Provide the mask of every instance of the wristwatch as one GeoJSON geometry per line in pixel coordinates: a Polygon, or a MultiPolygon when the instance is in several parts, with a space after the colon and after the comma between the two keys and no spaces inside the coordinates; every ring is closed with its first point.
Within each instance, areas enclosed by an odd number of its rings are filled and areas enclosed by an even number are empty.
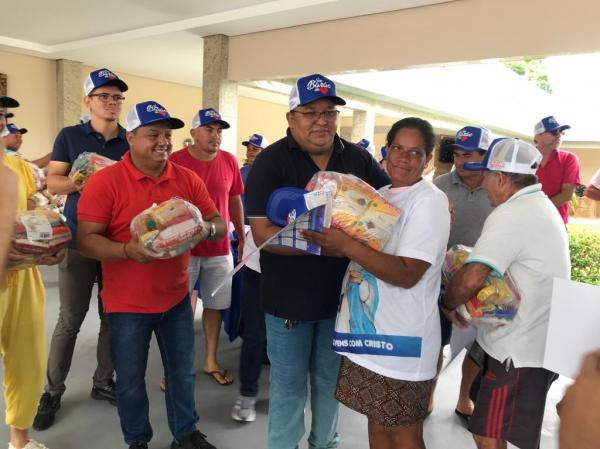
{"type": "Polygon", "coordinates": [[[216,234],[216,227],[215,223],[211,222],[208,236],[209,239],[215,236],[216,234]]]}

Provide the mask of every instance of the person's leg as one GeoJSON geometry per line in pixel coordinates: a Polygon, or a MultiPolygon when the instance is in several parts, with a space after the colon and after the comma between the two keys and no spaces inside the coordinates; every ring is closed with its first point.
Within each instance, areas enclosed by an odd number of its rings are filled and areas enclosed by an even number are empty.
{"type": "Polygon", "coordinates": [[[36,412],[40,393],[43,388],[44,376],[46,368],[45,314],[45,293],[40,273],[35,267],[10,273],[0,291],[0,351],[2,355],[4,374],[5,419],[10,428],[10,441],[13,447],[19,449],[25,446],[29,440],[28,430],[32,425],[36,412]]]}
{"type": "Polygon", "coordinates": [[[462,377],[460,386],[459,395],[456,407],[456,411],[465,415],[468,416],[473,413],[474,403],[471,399],[469,394],[474,381],[478,375],[480,370],[479,366],[466,354],[465,355],[462,365],[462,377]]]}
{"type": "Polygon", "coordinates": [[[218,342],[222,325],[222,310],[229,308],[231,301],[231,293],[232,279],[228,278],[224,286],[213,297],[212,292],[221,281],[231,272],[233,262],[231,256],[202,257],[202,264],[200,270],[200,295],[203,302],[203,311],[202,320],[204,332],[206,356],[203,366],[204,372],[212,375],[217,382],[223,385],[230,385],[233,381],[233,376],[220,365],[217,358],[218,342]]]}
{"type": "Polygon", "coordinates": [[[168,421],[171,432],[176,439],[186,437],[196,430],[196,425],[198,418],[195,405],[194,340],[194,334],[193,321],[189,296],[186,295],[179,304],[163,314],[155,328],[156,336],[160,351],[164,369],[166,382],[166,390],[165,395],[168,421]]]}
{"type": "Polygon", "coordinates": [[[96,280],[98,262],[81,256],[77,250],[67,249],[66,256],[59,266],[59,294],[60,304],[58,320],[52,336],[49,352],[48,362],[46,391],[53,395],[61,394],[66,390],[65,383],[71,364],[77,335],[88,310],[93,287],[96,280]]]}
{"type": "Polygon", "coordinates": [[[385,427],[372,421],[373,420],[368,420],[368,429],[369,449],[398,449],[393,447],[391,439],[385,431],[385,427]]]}
{"type": "Polygon", "coordinates": [[[408,426],[402,426],[386,427],[371,420],[368,421],[369,437],[369,444],[370,449],[425,449],[425,444],[423,438],[423,420],[408,426]]]}
{"type": "Polygon", "coordinates": [[[100,292],[102,289],[102,274],[100,262],[97,262],[97,271],[98,293],[97,298],[98,308],[98,312],[100,320],[100,326],[97,345],[97,367],[94,374],[93,381],[95,387],[108,387],[112,390],[113,384],[113,379],[114,367],[112,361],[110,346],[110,338],[108,320],[104,311],[100,292]]]}
{"type": "Polygon", "coordinates": [[[310,449],[322,449],[338,447],[340,439],[337,433],[337,427],[339,411],[339,403],[335,397],[335,393],[340,364],[340,356],[332,350],[332,344],[335,325],[335,317],[327,320],[316,321],[312,345],[310,365],[311,397],[311,407],[312,415],[311,432],[308,440],[310,449]]]}
{"type": "Polygon", "coordinates": [[[131,445],[149,442],[153,434],[149,419],[149,403],[146,389],[145,378],[148,357],[149,345],[154,325],[161,318],[161,314],[109,313],[110,337],[112,358],[117,376],[117,405],[122,431],[126,443],[131,445]]]}
{"type": "Polygon", "coordinates": [[[305,431],[304,422],[304,409],[307,397],[307,382],[312,346],[314,323],[298,323],[293,326],[286,327],[286,320],[265,313],[267,340],[267,352],[271,362],[269,396],[268,435],[268,449],[296,449],[305,431]]]}
{"type": "Polygon", "coordinates": [[[478,449],[507,449],[507,442],[503,440],[490,438],[479,435],[473,434],[473,437],[478,449]]]}

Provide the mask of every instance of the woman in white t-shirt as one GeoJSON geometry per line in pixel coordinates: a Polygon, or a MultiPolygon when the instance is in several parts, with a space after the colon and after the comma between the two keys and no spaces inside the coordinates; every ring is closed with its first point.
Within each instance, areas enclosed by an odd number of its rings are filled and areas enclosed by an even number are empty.
{"type": "Polygon", "coordinates": [[[423,448],[423,421],[426,416],[440,347],[440,328],[437,301],[439,291],[441,267],[449,235],[450,217],[446,195],[421,176],[432,157],[435,138],[434,130],[427,121],[417,118],[406,118],[394,123],[387,136],[387,169],[393,184],[378,190],[384,197],[403,210],[391,238],[379,253],[336,229],[327,229],[320,233],[306,233],[307,237],[324,247],[351,259],[342,288],[342,300],[336,324],[334,350],[343,355],[336,395],[340,402],[368,417],[369,442],[372,449],[423,448]]]}

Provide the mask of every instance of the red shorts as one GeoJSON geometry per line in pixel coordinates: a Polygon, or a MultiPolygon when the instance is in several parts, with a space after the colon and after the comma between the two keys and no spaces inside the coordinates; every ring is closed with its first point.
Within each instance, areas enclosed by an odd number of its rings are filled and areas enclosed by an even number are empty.
{"type": "Polygon", "coordinates": [[[505,440],[521,449],[538,449],[547,395],[549,388],[558,375],[543,368],[516,368],[510,363],[506,365],[485,354],[482,379],[473,414],[469,422],[469,431],[474,434],[490,438],[505,440]]]}

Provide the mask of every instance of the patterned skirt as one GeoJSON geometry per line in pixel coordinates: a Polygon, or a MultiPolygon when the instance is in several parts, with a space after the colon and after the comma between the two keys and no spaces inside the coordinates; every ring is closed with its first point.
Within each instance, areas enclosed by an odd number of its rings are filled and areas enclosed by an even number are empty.
{"type": "Polygon", "coordinates": [[[425,419],[428,414],[428,406],[434,380],[420,381],[409,381],[394,379],[378,374],[352,362],[346,357],[342,356],[336,391],[336,398],[346,406],[368,417],[370,421],[386,427],[409,426],[425,419]]]}

